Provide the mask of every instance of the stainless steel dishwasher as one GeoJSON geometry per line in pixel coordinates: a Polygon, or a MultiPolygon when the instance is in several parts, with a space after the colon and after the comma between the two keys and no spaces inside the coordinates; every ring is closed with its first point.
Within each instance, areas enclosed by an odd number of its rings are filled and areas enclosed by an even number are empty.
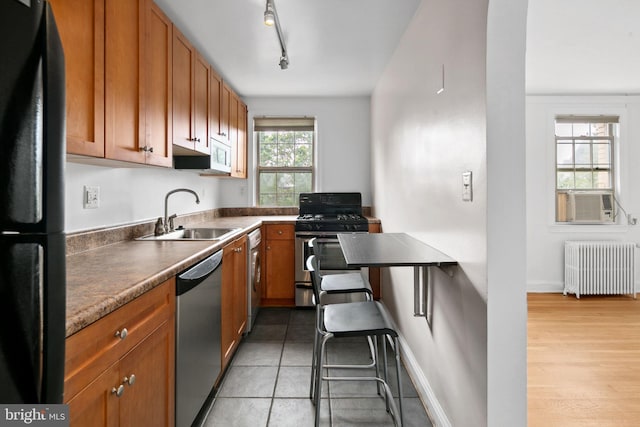
{"type": "Polygon", "coordinates": [[[176,382],[175,393],[176,407],[175,414],[177,427],[187,427],[192,425],[210,394],[221,369],[221,287],[222,283],[221,268],[223,251],[218,251],[177,276],[176,287],[177,304],[176,315],[176,382]]]}

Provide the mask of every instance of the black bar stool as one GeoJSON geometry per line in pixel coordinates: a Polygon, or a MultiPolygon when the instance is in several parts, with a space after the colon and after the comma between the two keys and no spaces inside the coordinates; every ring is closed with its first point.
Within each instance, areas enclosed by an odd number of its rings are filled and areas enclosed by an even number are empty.
{"type": "MultiPolygon", "coordinates": [[[[401,380],[400,351],[398,335],[394,328],[386,310],[378,301],[368,301],[321,305],[317,304],[317,318],[315,338],[318,342],[318,346],[314,350],[314,365],[311,370],[315,373],[315,380],[312,372],[312,385],[315,389],[312,394],[315,406],[315,426],[319,427],[322,381],[375,381],[383,389],[386,407],[393,417],[396,426],[402,426],[403,418],[403,398],[401,380]],[[375,376],[367,377],[334,377],[321,375],[323,370],[329,368],[371,368],[373,365],[325,365],[325,347],[328,341],[335,337],[368,337],[382,338],[383,367],[384,375],[381,375],[375,354],[373,356],[376,372],[375,376]],[[400,405],[396,406],[392,393],[387,381],[387,367],[386,346],[388,339],[395,354],[397,383],[400,405]]],[[[318,271],[316,255],[311,255],[307,261],[307,268],[311,275],[313,289],[316,300],[320,300],[321,283],[327,276],[321,277],[318,271]]]]}
{"type": "MultiPolygon", "coordinates": [[[[330,274],[322,275],[320,282],[320,288],[317,297],[314,291],[314,303],[318,306],[323,306],[329,303],[364,301],[369,300],[373,300],[373,291],[367,279],[359,272],[330,274]],[[348,296],[347,298],[340,298],[348,296]]],[[[314,334],[314,340],[313,355],[310,388],[310,399],[314,400],[314,392],[318,374],[315,368],[319,338],[318,334],[314,334]]],[[[320,267],[318,261],[321,257],[317,238],[313,238],[309,240],[308,245],[311,250],[310,253],[315,256],[316,263],[315,268],[316,273],[320,276],[320,267]]],[[[377,349],[376,342],[369,337],[367,337],[371,355],[372,363],[368,365],[361,366],[362,368],[377,367],[376,360],[377,349]]],[[[320,311],[316,310],[316,328],[321,324],[320,311]]],[[[340,366],[335,364],[334,367],[353,367],[353,365],[340,366]]]]}

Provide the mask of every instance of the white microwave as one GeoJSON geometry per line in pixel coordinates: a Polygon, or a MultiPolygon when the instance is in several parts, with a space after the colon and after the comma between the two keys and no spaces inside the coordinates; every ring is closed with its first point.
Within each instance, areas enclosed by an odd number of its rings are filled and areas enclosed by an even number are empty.
{"type": "Polygon", "coordinates": [[[231,172],[231,148],[230,144],[222,141],[217,140],[212,137],[210,138],[211,150],[211,169],[218,170],[222,172],[231,172]]]}
{"type": "Polygon", "coordinates": [[[184,155],[174,156],[174,169],[186,169],[197,170],[202,173],[213,174],[229,174],[231,170],[231,147],[229,143],[224,141],[220,141],[210,137],[210,151],[209,155],[198,153],[195,155],[184,155]]]}

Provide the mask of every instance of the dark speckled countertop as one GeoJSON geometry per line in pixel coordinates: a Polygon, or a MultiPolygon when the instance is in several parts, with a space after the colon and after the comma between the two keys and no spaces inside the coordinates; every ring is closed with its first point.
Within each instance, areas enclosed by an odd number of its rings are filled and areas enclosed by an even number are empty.
{"type": "Polygon", "coordinates": [[[123,241],[72,254],[67,256],[67,292],[66,335],[69,336],[113,311],[197,262],[218,250],[236,238],[258,227],[263,223],[294,223],[295,216],[246,216],[217,218],[190,226],[241,228],[223,241],[139,241],[133,240],[123,241]]]}

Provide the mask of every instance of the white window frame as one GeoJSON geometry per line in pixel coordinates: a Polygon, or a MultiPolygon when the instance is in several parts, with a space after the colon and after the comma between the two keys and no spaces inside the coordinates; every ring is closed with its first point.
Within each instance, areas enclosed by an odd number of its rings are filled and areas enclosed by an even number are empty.
{"type": "Polygon", "coordinates": [[[546,110],[546,121],[547,160],[546,201],[548,223],[552,232],[625,232],[628,226],[626,221],[622,221],[620,214],[614,223],[602,224],[574,224],[556,221],[556,166],[555,121],[556,117],[573,115],[586,116],[595,116],[602,115],[619,117],[619,138],[616,142],[613,161],[615,170],[613,175],[616,201],[624,206],[628,199],[629,185],[628,173],[630,148],[627,143],[629,131],[627,105],[619,101],[619,97],[578,97],[563,97],[545,97],[542,103],[549,104],[546,110]]]}
{"type": "MultiPolygon", "coordinates": [[[[317,122],[315,118],[290,116],[282,117],[254,117],[253,135],[256,147],[256,157],[255,166],[256,170],[255,189],[255,205],[259,207],[297,207],[297,199],[292,206],[277,205],[260,205],[260,178],[261,172],[281,172],[290,173],[303,172],[311,174],[311,192],[315,191],[316,185],[316,181],[317,159],[316,155],[317,145],[317,122]],[[312,151],[311,155],[312,163],[311,167],[278,167],[280,166],[270,167],[260,166],[260,143],[258,135],[259,132],[265,130],[265,126],[269,126],[268,122],[270,122],[273,130],[283,130],[288,127],[287,122],[296,122],[307,123],[300,125],[304,128],[312,127],[312,151]]],[[[290,129],[295,130],[296,126],[291,125],[290,129]]]]}
{"type": "MultiPolygon", "coordinates": [[[[577,135],[565,136],[558,136],[554,130],[556,159],[555,166],[556,222],[565,223],[569,221],[559,221],[559,212],[564,210],[561,205],[566,203],[569,196],[572,192],[597,193],[606,193],[616,196],[615,185],[617,143],[619,139],[619,116],[582,116],[570,115],[568,116],[557,116],[554,121],[554,129],[560,123],[568,124],[572,126],[579,124],[587,125],[594,124],[605,124],[609,127],[607,136],[577,135]],[[592,174],[598,170],[607,171],[609,176],[609,182],[607,187],[597,187],[583,188],[575,186],[577,174],[581,172],[586,172],[592,174]],[[598,167],[593,157],[593,145],[600,141],[608,141],[609,151],[609,160],[608,167],[598,167]],[[573,162],[565,167],[560,166],[558,160],[558,151],[561,145],[570,146],[571,148],[573,162]],[[578,163],[575,157],[577,144],[589,144],[589,163],[578,163]],[[573,173],[574,185],[569,188],[559,188],[558,176],[561,171],[573,173]]],[[[614,203],[613,210],[615,216],[616,208],[614,203]]]]}

